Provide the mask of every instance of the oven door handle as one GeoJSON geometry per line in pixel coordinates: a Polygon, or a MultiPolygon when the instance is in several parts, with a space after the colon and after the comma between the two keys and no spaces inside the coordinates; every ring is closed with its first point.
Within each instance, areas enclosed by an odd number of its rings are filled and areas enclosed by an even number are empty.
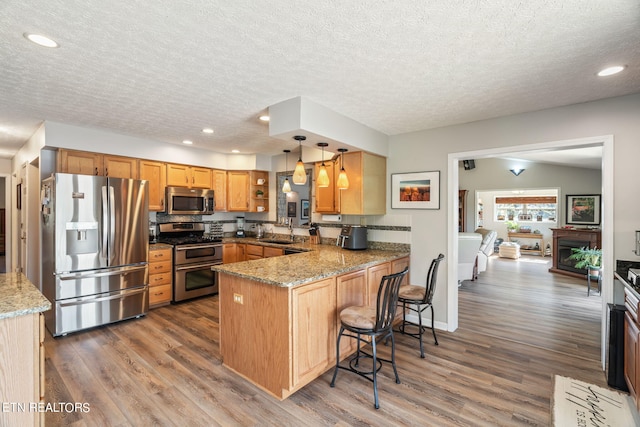
{"type": "Polygon", "coordinates": [[[191,265],[183,266],[176,266],[175,269],[177,271],[186,271],[190,270],[201,269],[204,267],[210,267],[214,265],[219,265],[223,263],[219,262],[207,262],[207,263],[191,265]]]}
{"type": "Polygon", "coordinates": [[[184,251],[194,249],[219,248],[222,249],[222,245],[218,244],[209,244],[211,245],[203,244],[196,244],[194,245],[180,245],[175,247],[176,252],[184,251]]]}

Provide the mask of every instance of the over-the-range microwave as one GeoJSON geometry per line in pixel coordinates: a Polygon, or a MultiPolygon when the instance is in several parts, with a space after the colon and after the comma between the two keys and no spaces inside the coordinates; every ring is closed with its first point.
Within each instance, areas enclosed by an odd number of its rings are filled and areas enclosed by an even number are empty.
{"type": "Polygon", "coordinates": [[[166,187],[166,208],[165,212],[168,214],[213,214],[215,206],[214,197],[214,190],[208,189],[192,189],[180,187],[166,187]]]}

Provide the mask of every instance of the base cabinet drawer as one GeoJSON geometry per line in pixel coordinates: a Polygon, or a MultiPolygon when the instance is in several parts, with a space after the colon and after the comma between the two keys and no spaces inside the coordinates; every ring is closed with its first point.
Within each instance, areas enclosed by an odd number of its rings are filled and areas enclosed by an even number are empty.
{"type": "Polygon", "coordinates": [[[149,251],[149,307],[153,308],[170,303],[172,299],[173,283],[173,250],[170,248],[165,248],[161,249],[153,249],[149,251]]]}
{"type": "Polygon", "coordinates": [[[149,290],[149,306],[162,304],[170,302],[172,297],[172,286],[170,283],[165,285],[150,287],[149,290]]]}

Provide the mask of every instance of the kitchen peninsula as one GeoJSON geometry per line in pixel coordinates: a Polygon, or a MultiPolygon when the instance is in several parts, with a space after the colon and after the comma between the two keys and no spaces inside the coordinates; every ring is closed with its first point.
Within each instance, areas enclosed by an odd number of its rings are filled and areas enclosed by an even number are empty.
{"type": "MultiPolygon", "coordinates": [[[[372,304],[375,300],[381,276],[400,271],[409,265],[409,252],[375,250],[351,251],[328,245],[297,244],[293,246],[311,251],[303,253],[214,266],[213,270],[219,272],[220,346],[223,365],[279,399],[285,399],[335,365],[337,332],[339,328],[339,311],[346,306],[372,304]]],[[[343,340],[341,354],[346,356],[356,349],[351,340],[343,340]]]]}

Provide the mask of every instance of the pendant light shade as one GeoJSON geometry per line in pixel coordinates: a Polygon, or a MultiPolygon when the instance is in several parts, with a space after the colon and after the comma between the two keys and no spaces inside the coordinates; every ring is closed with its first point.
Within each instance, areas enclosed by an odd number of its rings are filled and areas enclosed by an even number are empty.
{"type": "Polygon", "coordinates": [[[286,194],[292,192],[292,191],[288,177],[286,174],[288,170],[288,154],[291,150],[283,150],[285,153],[285,165],[286,163],[285,170],[285,178],[282,189],[282,192],[286,194]]]}
{"type": "Polygon", "coordinates": [[[322,148],[322,161],[316,182],[318,187],[329,187],[330,181],[324,162],[324,148],[329,144],[325,142],[321,142],[316,145],[322,148]]]}
{"type": "Polygon", "coordinates": [[[337,182],[337,188],[341,190],[344,190],[349,188],[349,183],[348,178],[346,172],[344,168],[344,152],[348,151],[347,149],[341,148],[337,150],[341,153],[341,168],[337,182]]]}
{"type": "Polygon", "coordinates": [[[301,145],[302,141],[306,140],[306,136],[298,135],[294,137],[299,143],[300,151],[299,155],[299,159],[296,165],[293,175],[292,180],[294,184],[298,185],[302,185],[306,184],[307,178],[305,169],[304,164],[301,159],[301,152],[302,154],[301,145]]]}

